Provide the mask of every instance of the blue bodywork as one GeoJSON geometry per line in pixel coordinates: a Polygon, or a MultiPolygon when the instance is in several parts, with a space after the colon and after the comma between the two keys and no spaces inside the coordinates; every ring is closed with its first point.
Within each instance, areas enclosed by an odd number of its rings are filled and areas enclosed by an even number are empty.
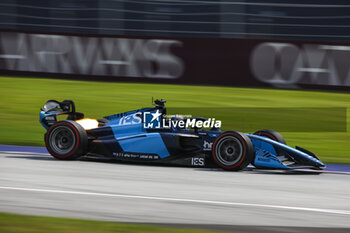
{"type": "Polygon", "coordinates": [[[42,126],[47,130],[49,129],[49,125],[47,125],[44,121],[45,119],[52,118],[53,120],[57,120],[56,119],[57,114],[61,113],[57,111],[49,112],[48,113],[43,110],[41,110],[39,116],[39,121],[42,126]]]}
{"type": "MultiPolygon", "coordinates": [[[[161,129],[157,129],[149,130],[144,127],[144,112],[151,112],[161,109],[164,115],[166,112],[165,108],[153,107],[155,108],[144,108],[136,110],[104,117],[104,123],[97,128],[86,130],[89,137],[89,142],[88,155],[92,156],[112,158],[120,160],[132,160],[198,166],[208,166],[213,163],[212,153],[212,146],[216,139],[225,132],[218,129],[204,130],[193,130],[181,128],[161,129]]],[[[314,154],[302,148],[296,149],[281,143],[262,136],[251,134],[245,134],[252,142],[254,149],[254,158],[252,164],[258,168],[287,169],[307,168],[318,169],[326,167],[314,154]]],[[[42,110],[40,113],[39,122],[48,130],[56,121],[56,116],[62,114],[62,111],[46,111],[42,110]]]]}

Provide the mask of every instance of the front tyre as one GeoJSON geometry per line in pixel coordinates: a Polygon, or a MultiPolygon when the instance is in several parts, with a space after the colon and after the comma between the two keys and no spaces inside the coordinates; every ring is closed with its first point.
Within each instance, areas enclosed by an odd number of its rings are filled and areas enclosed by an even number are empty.
{"type": "Polygon", "coordinates": [[[272,140],[279,142],[283,144],[286,144],[286,142],[282,135],[278,132],[273,130],[267,129],[263,129],[265,130],[260,130],[254,133],[254,135],[256,135],[266,137],[272,140]]]}
{"type": "Polygon", "coordinates": [[[241,170],[248,166],[249,162],[250,164],[253,159],[254,155],[254,148],[252,143],[248,136],[242,133],[234,131],[230,131],[222,134],[216,139],[213,145],[212,154],[213,158],[217,165],[226,170],[235,171],[241,170]]]}
{"type": "Polygon", "coordinates": [[[57,123],[50,127],[48,131],[45,135],[45,141],[46,147],[50,154],[54,157],[58,159],[65,160],[71,160],[76,159],[86,153],[87,146],[88,142],[88,137],[86,132],[83,127],[79,124],[75,122],[70,120],[62,121],[57,123]]]}

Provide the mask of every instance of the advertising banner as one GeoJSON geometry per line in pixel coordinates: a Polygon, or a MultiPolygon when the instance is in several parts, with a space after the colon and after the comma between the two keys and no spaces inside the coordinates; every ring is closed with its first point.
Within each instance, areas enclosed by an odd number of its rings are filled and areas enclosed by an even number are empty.
{"type": "Polygon", "coordinates": [[[0,36],[0,71],[4,74],[17,74],[24,75],[29,74],[63,78],[135,82],[149,82],[183,84],[221,85],[290,88],[297,88],[314,87],[328,89],[336,87],[350,87],[350,44],[341,44],[300,41],[273,41],[250,39],[196,38],[167,38],[111,36],[87,36],[69,34],[43,34],[7,31],[1,31],[0,36]]]}

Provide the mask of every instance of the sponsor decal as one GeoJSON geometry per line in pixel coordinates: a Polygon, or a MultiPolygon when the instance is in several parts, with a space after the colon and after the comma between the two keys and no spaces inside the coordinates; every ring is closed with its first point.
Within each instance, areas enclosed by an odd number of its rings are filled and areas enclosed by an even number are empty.
{"type": "Polygon", "coordinates": [[[205,166],[205,159],[203,158],[193,157],[191,160],[191,165],[194,166],[205,166]]]}
{"type": "Polygon", "coordinates": [[[212,150],[212,147],[213,143],[211,142],[207,142],[205,139],[203,145],[203,149],[204,151],[208,151],[212,150]]]}
{"type": "Polygon", "coordinates": [[[119,121],[119,125],[135,124],[143,122],[142,121],[142,112],[138,112],[133,114],[132,114],[121,117],[119,121]]]}
{"type": "Polygon", "coordinates": [[[43,119],[47,120],[52,121],[57,119],[53,116],[48,116],[43,119]]]}
{"type": "Polygon", "coordinates": [[[119,152],[113,152],[113,156],[116,158],[131,159],[149,160],[154,160],[159,159],[159,156],[155,154],[143,154],[137,153],[119,152]]]}
{"type": "Polygon", "coordinates": [[[142,112],[138,112],[137,110],[135,111],[128,112],[124,113],[121,113],[105,117],[107,120],[112,121],[113,121],[113,124],[121,125],[125,125],[142,123],[142,112]]]}

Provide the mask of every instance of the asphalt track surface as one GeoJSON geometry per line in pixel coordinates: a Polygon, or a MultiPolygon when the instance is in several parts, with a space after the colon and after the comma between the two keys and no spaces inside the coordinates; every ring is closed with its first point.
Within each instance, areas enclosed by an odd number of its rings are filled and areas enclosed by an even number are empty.
{"type": "Polygon", "coordinates": [[[238,172],[227,172],[216,169],[158,166],[90,161],[58,161],[48,155],[0,153],[0,212],[6,212],[36,215],[67,217],[138,223],[153,223],[190,228],[199,228],[240,232],[349,232],[350,224],[350,175],[326,173],[322,174],[274,171],[250,170],[238,172]]]}

